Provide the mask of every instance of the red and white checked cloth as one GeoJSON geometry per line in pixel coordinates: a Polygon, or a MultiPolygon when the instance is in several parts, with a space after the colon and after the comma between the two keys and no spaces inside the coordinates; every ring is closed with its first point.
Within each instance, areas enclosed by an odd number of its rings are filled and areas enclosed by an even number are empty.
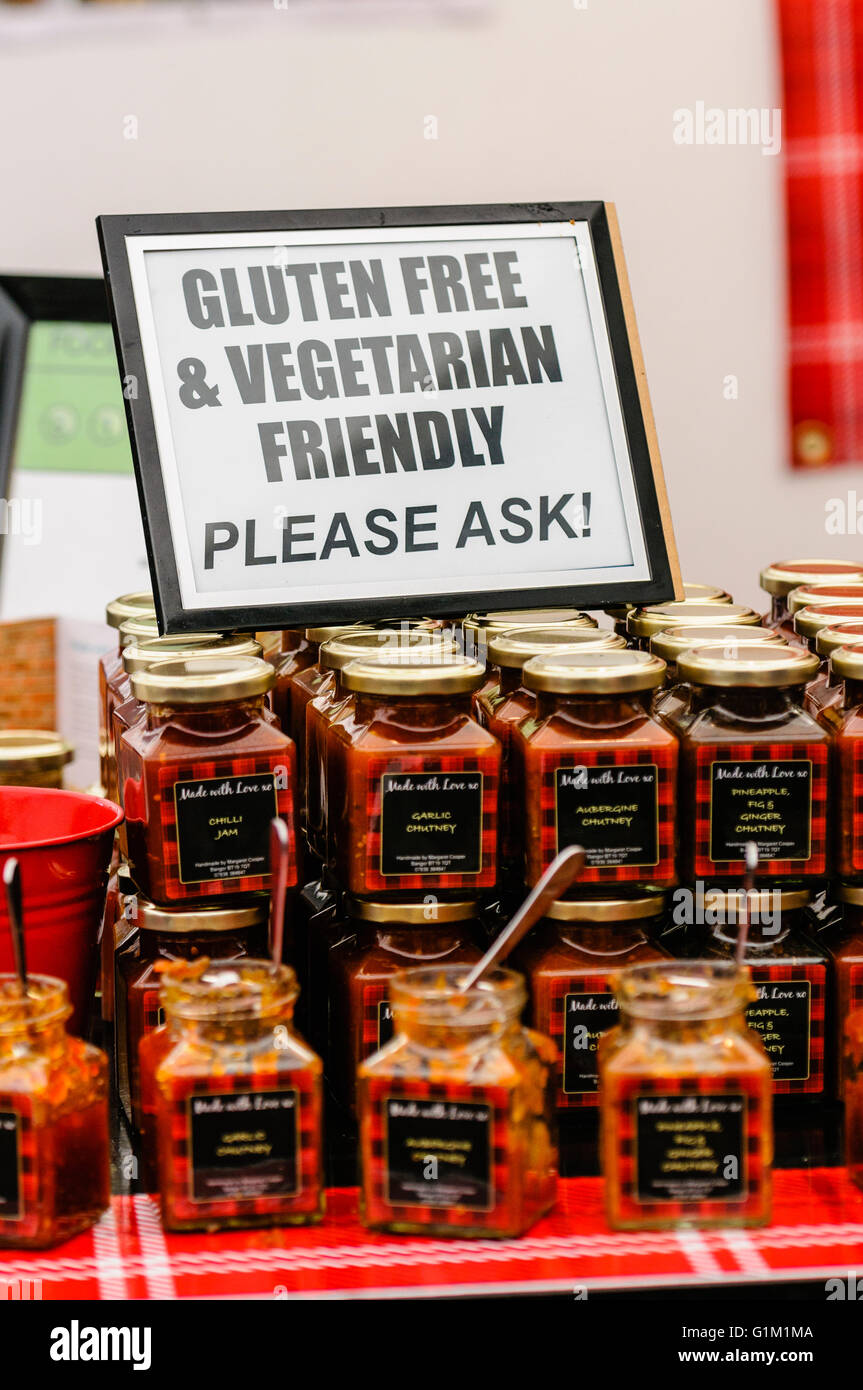
{"type": "Polygon", "coordinates": [[[163,1233],[155,1201],[147,1196],[114,1198],[112,1209],[93,1231],[51,1251],[30,1253],[0,1252],[0,1295],[79,1300],[433,1296],[440,1293],[485,1294],[754,1283],[842,1278],[863,1267],[863,1191],[850,1182],[844,1168],[776,1171],[773,1224],[765,1229],[639,1233],[611,1233],[603,1217],[600,1179],[565,1179],[556,1211],[520,1240],[446,1240],[369,1234],[357,1222],[355,1189],[329,1190],[325,1223],[319,1227],[178,1236],[163,1233]]]}
{"type": "Polygon", "coordinates": [[[863,461],[863,0],[778,0],[784,88],[783,117],[787,209],[790,338],[790,385],[793,465],[800,467],[863,461]]]}

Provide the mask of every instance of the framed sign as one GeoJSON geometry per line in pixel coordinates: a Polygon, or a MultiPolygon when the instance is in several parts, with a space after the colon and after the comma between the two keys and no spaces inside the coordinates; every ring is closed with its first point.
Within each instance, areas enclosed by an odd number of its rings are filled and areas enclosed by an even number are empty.
{"type": "Polygon", "coordinates": [[[160,622],[165,630],[286,627],[378,617],[454,614],[474,609],[662,601],[679,593],[679,575],[659,456],[613,206],[593,203],[232,214],[108,216],[98,223],[160,622]]]}

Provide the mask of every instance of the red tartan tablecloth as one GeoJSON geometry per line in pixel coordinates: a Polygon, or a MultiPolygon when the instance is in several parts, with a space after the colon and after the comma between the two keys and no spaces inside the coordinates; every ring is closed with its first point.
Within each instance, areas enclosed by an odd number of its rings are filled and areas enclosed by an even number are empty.
{"type": "Polygon", "coordinates": [[[51,1251],[0,1256],[0,1276],[14,1296],[88,1300],[409,1296],[587,1290],[841,1278],[863,1267],[863,1192],[849,1181],[843,1169],[783,1170],[776,1173],[774,1223],[765,1230],[627,1234],[610,1232],[602,1216],[600,1179],[564,1179],[558,1209],[523,1239],[506,1241],[439,1240],[369,1235],[356,1221],[356,1189],[330,1190],[326,1222],[321,1227],[203,1236],[174,1236],[163,1233],[155,1200],[145,1195],[115,1198],[111,1210],[93,1231],[51,1251]]]}

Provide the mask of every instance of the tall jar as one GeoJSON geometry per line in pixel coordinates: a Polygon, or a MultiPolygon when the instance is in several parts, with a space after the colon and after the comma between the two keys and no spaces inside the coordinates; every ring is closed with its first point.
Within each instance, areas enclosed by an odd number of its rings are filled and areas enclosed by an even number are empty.
{"type": "Polygon", "coordinates": [[[652,941],[650,933],[659,928],[665,909],[665,894],[655,892],[627,898],[563,900],[552,903],[545,918],[530,932],[518,952],[517,963],[527,982],[531,1023],[539,1032],[550,1037],[557,1047],[556,1082],[556,1105],[561,1112],[598,1106],[597,1048],[601,1036],[619,1020],[615,984],[622,970],[639,962],[666,959],[668,953],[652,941]]]}
{"type": "Polygon", "coordinates": [[[160,997],[161,977],[168,963],[202,959],[223,961],[265,957],[267,947],[268,895],[256,894],[236,906],[173,910],[159,908],[139,895],[136,906],[137,948],[118,957],[116,972],[116,1026],[115,1045],[117,1056],[118,1090],[127,1101],[134,1126],[140,1127],[139,1053],[141,1040],[164,1022],[160,997]]]}
{"type": "Polygon", "coordinates": [[[498,798],[501,753],[499,741],[472,718],[470,696],[484,680],[485,666],[465,657],[434,651],[394,653],[373,663],[353,662],[342,671],[343,687],[357,697],[351,714],[333,723],[328,748],[328,803],[335,870],[340,883],[354,896],[365,897],[436,894],[464,898],[494,886],[497,874],[498,798]]]}
{"type": "Polygon", "coordinates": [[[790,641],[794,641],[793,611],[790,607],[788,600],[791,593],[802,586],[848,582],[863,580],[863,565],[852,562],[810,559],[774,562],[761,572],[760,587],[770,595],[771,607],[766,619],[767,624],[776,628],[790,641]]]}
{"type": "Polygon", "coordinates": [[[294,1030],[293,1013],[298,991],[293,970],[262,959],[212,963],[204,959],[194,963],[180,962],[164,970],[162,1000],[166,1025],[143,1039],[140,1055],[144,1133],[154,1121],[156,1158],[163,1223],[168,1231],[217,1230],[239,1227],[304,1224],[321,1220],[324,1203],[322,1164],[322,1064],[294,1030]]]}
{"type": "Polygon", "coordinates": [[[769,1221],[771,1204],[771,1166],[773,1157],[771,1068],[759,1037],[746,1026],[744,1010],[754,994],[747,972],[731,962],[693,961],[636,965],[622,973],[616,985],[621,1024],[603,1036],[600,1047],[601,1154],[607,1218],[613,1229],[650,1229],[695,1226],[758,1226],[769,1221]]]}
{"type": "Polygon", "coordinates": [[[678,656],[694,647],[717,647],[727,654],[733,655],[741,643],[764,642],[774,645],[785,645],[785,639],[773,629],[763,626],[694,626],[673,627],[659,632],[650,638],[648,645],[650,652],[666,662],[666,684],[655,693],[653,711],[677,733],[692,714],[692,688],[680,676],[677,666],[678,656]]]}
{"type": "Polygon", "coordinates": [[[287,884],[297,883],[294,807],[296,764],[293,741],[278,728],[264,706],[264,698],[273,683],[273,669],[267,662],[252,658],[199,657],[170,660],[131,675],[132,694],[147,706],[145,715],[121,736],[121,771],[131,873],[144,896],[163,907],[268,889],[270,821],[277,815],[286,821],[291,849],[287,884]]]}
{"type": "Polygon", "coordinates": [[[396,1032],[391,1042],[360,1065],[358,1076],[361,1177],[361,1220],[372,1229],[422,1235],[515,1237],[527,1231],[555,1202],[557,1168],[552,1085],[555,1050],[550,1041],[518,1024],[526,1000],[523,979],[512,971],[497,971],[462,993],[466,967],[429,967],[396,974],[389,983],[396,1032]]]}
{"type": "Polygon", "coordinates": [[[646,707],[652,691],[663,682],[665,667],[661,660],[641,651],[559,652],[528,660],[522,672],[525,686],[536,693],[536,711],[512,731],[514,783],[523,793],[525,846],[524,865],[527,884],[533,885],[562,848],[579,843],[587,857],[578,885],[666,887],[676,883],[676,827],[677,739],[646,707]]]}
{"type": "Polygon", "coordinates": [[[817,671],[817,658],[797,648],[761,644],[741,645],[733,656],[710,648],[696,648],[679,656],[678,671],[692,685],[694,714],[681,730],[680,824],[681,828],[681,876],[684,881],[717,881],[739,877],[747,843],[753,841],[759,852],[759,882],[808,884],[827,875],[830,734],[802,708],[804,687],[817,671]]]}
{"type": "Polygon", "coordinates": [[[25,995],[16,976],[0,975],[0,1248],[35,1249],[55,1245],[92,1226],[110,1203],[107,1058],[101,1051],[65,1032],[72,1011],[65,982],[46,976],[30,975],[25,995]]]}
{"type": "Polygon", "coordinates": [[[348,898],[345,905],[346,933],[329,951],[329,1065],[335,1090],[345,1106],[354,1107],[356,1075],[359,1064],[393,1037],[393,1017],[389,986],[394,975],[401,970],[423,966],[445,967],[476,963],[480,958],[477,902],[471,900],[438,902],[429,895],[424,903],[377,902],[348,898]]]}
{"type": "Polygon", "coordinates": [[[142,591],[123,595],[108,604],[106,610],[106,624],[118,632],[118,642],[100,657],[98,667],[98,687],[99,749],[101,784],[103,788],[107,785],[105,778],[105,762],[109,749],[108,740],[110,727],[108,705],[108,682],[121,671],[120,663],[123,647],[123,640],[119,630],[125,620],[137,617],[152,617],[155,625],[155,610],[152,592],[142,591]]]}

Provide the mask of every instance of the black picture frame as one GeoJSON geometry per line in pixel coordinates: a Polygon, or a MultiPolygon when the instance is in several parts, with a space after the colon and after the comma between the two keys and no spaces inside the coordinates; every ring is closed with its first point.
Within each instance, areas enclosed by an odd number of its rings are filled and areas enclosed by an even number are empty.
{"type": "Polygon", "coordinates": [[[217,213],[105,215],[96,218],[121,377],[137,381],[137,391],[124,396],[160,631],[172,633],[208,629],[263,630],[416,615],[447,616],[473,610],[563,606],[598,608],[625,602],[642,605],[680,597],[682,589],[663,476],[614,207],[601,201],[501,204],[217,213]],[[405,599],[357,597],[319,603],[249,605],[188,610],[183,607],[126,243],[126,238],[180,235],[386,228],[473,224],[514,224],[572,220],[589,224],[650,571],[648,580],[409,596],[405,599]]]}

